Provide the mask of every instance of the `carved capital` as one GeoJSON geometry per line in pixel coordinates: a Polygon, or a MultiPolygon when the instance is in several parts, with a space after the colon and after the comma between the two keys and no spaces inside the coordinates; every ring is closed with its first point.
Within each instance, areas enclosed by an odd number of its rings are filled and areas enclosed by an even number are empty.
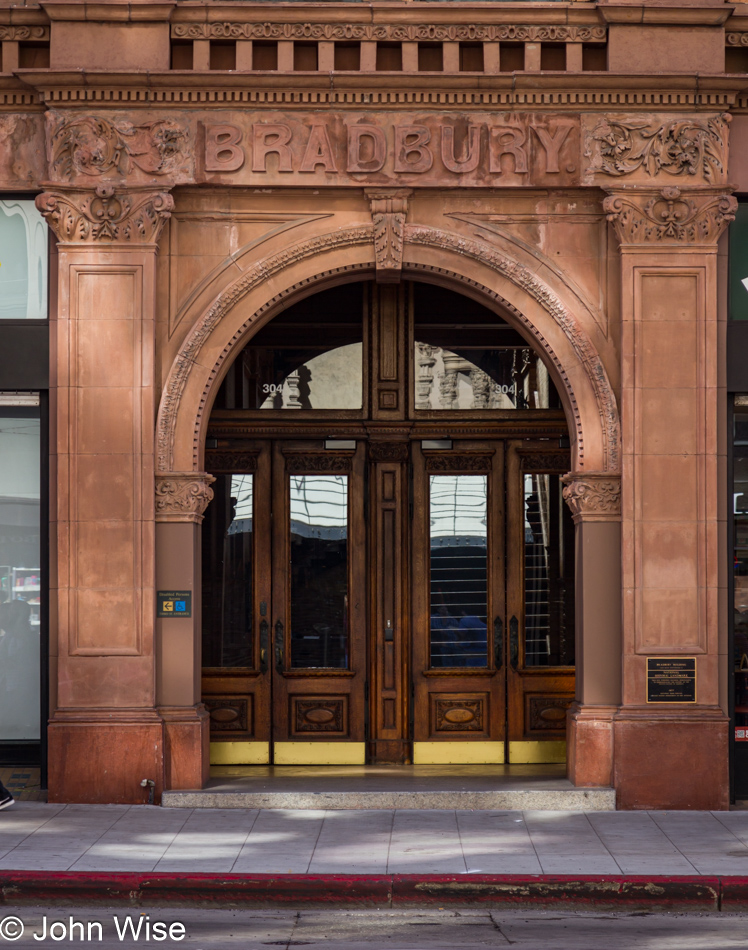
{"type": "Polygon", "coordinates": [[[155,517],[157,522],[190,522],[200,524],[207,506],[214,496],[210,485],[216,480],[212,475],[202,472],[179,473],[156,475],[155,502],[155,517]]]}
{"type": "Polygon", "coordinates": [[[723,192],[683,191],[677,187],[666,187],[656,192],[639,190],[613,192],[604,200],[603,207],[609,221],[613,224],[620,242],[625,245],[640,245],[715,244],[726,225],[734,219],[737,203],[734,197],[723,192]]]}
{"type": "Polygon", "coordinates": [[[67,189],[63,191],[45,192],[36,197],[36,206],[52,228],[61,243],[80,244],[102,243],[141,244],[156,244],[165,221],[169,218],[174,205],[172,196],[166,192],[121,190],[108,185],[100,185],[93,191],[67,189]]]}
{"type": "Polygon", "coordinates": [[[399,283],[402,269],[404,231],[410,190],[368,190],[366,193],[370,203],[373,224],[377,282],[399,283]]]}
{"type": "Polygon", "coordinates": [[[574,522],[606,522],[619,520],[621,515],[621,487],[620,476],[609,473],[570,473],[561,478],[564,485],[563,496],[572,513],[574,522]]]}

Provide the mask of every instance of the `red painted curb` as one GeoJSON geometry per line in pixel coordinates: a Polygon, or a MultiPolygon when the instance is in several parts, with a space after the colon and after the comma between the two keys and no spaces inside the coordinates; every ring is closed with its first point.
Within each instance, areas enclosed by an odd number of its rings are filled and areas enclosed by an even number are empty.
{"type": "Polygon", "coordinates": [[[613,875],[360,875],[132,873],[9,871],[0,873],[0,904],[11,905],[26,903],[143,905],[156,904],[226,906],[328,906],[351,907],[442,906],[490,904],[512,907],[563,907],[574,909],[693,911],[742,910],[748,908],[748,877],[657,877],[613,875]]]}

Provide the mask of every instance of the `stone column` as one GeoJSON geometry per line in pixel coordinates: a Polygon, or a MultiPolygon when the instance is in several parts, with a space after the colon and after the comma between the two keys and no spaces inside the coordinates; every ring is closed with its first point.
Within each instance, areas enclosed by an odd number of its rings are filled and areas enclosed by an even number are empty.
{"type": "Polygon", "coordinates": [[[156,590],[190,591],[192,595],[191,617],[156,618],[157,704],[164,723],[164,787],[168,789],[201,788],[209,776],[209,718],[201,699],[201,548],[200,527],[206,507],[214,495],[210,485],[216,479],[203,472],[157,474],[155,507],[156,527],[156,590]]]}
{"type": "MultiPolygon", "coordinates": [[[[622,285],[622,413],[623,435],[622,500],[623,655],[622,705],[614,721],[615,777],[619,808],[725,808],[728,804],[728,719],[720,704],[719,681],[727,668],[719,631],[726,623],[724,591],[720,592],[718,564],[726,556],[719,536],[718,424],[717,239],[734,215],[736,200],[717,187],[639,187],[612,191],[603,205],[620,241],[622,285]],[[647,703],[647,660],[658,657],[695,657],[696,702],[647,703]]],[[[699,170],[697,140],[691,146],[693,167],[699,170]]],[[[714,148],[704,151],[704,161],[713,162],[714,148]]]]}
{"type": "Polygon", "coordinates": [[[613,720],[621,700],[621,583],[620,476],[609,473],[572,473],[564,477],[564,497],[572,512],[575,524],[576,614],[576,699],[567,716],[567,770],[570,780],[577,786],[610,786],[613,782],[614,745],[613,740],[613,720]]]}
{"type": "Polygon", "coordinates": [[[36,204],[58,236],[58,332],[54,344],[57,361],[57,544],[51,555],[58,579],[57,618],[57,705],[49,724],[49,800],[57,802],[145,802],[149,794],[145,780],[154,783],[157,797],[163,785],[163,723],[156,706],[154,623],[154,290],[156,241],[173,205],[171,195],[151,189],[118,189],[106,184],[91,190],[61,186],[39,196],[36,204]]]}

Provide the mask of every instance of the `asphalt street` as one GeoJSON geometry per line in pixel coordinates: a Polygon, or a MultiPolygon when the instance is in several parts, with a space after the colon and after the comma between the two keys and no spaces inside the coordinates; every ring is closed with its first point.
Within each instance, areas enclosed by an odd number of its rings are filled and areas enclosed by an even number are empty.
{"type": "Polygon", "coordinates": [[[27,907],[13,908],[6,905],[0,909],[0,947],[33,948],[84,948],[183,947],[195,950],[257,950],[302,947],[312,950],[478,950],[508,947],[524,950],[726,950],[744,950],[748,945],[748,915],[714,914],[597,914],[476,910],[452,911],[255,911],[207,909],[144,908],[137,910],[117,908],[27,907]],[[17,921],[23,923],[23,935],[12,939],[21,931],[17,921]]]}

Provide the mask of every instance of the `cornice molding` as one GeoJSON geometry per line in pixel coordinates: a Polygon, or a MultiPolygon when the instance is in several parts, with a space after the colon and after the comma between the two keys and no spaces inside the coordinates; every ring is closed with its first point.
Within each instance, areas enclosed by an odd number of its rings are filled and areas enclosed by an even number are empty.
{"type": "Polygon", "coordinates": [[[604,473],[569,473],[560,480],[564,483],[563,496],[572,513],[574,522],[608,522],[621,520],[621,476],[606,472],[604,473]]]}
{"type": "Polygon", "coordinates": [[[612,223],[622,245],[672,246],[677,245],[715,245],[724,228],[735,216],[737,201],[732,195],[722,192],[682,191],[677,187],[667,187],[654,193],[650,190],[611,191],[602,204],[607,218],[612,223]]]}
{"type": "Polygon", "coordinates": [[[110,243],[132,245],[156,244],[162,228],[173,209],[173,199],[170,194],[160,191],[127,191],[103,185],[93,190],[72,189],[48,191],[37,196],[36,205],[62,244],[110,243]]]}
{"type": "Polygon", "coordinates": [[[202,522],[205,511],[214,494],[210,486],[216,480],[214,476],[204,472],[174,472],[167,475],[157,475],[155,489],[155,521],[160,522],[189,522],[198,524],[202,522]]]}

